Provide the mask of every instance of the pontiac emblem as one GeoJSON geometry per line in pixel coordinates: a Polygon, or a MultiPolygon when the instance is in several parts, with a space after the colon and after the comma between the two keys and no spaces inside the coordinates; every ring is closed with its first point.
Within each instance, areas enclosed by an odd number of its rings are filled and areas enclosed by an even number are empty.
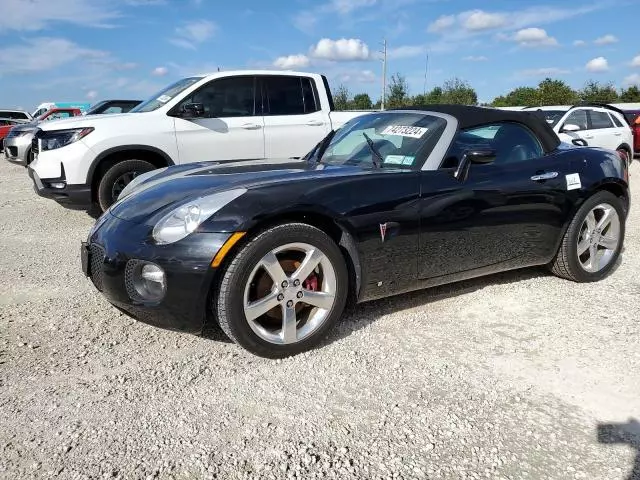
{"type": "Polygon", "coordinates": [[[386,223],[382,224],[379,225],[380,229],[380,233],[382,242],[386,241],[385,240],[386,233],[387,229],[387,223],[385,222],[386,223]]]}

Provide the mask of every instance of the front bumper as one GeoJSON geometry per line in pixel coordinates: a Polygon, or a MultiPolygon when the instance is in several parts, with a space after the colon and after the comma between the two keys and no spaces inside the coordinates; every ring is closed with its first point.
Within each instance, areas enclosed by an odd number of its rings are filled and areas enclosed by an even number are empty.
{"type": "Polygon", "coordinates": [[[51,178],[41,179],[33,168],[27,166],[28,173],[34,184],[34,189],[37,194],[42,197],[54,200],[66,208],[86,210],[90,208],[92,204],[91,185],[78,184],[80,185],[71,185],[67,184],[64,168],[61,169],[61,176],[56,178],[51,178]]]}
{"type": "Polygon", "coordinates": [[[211,265],[212,259],[231,234],[227,233],[195,233],[174,244],[166,245],[155,245],[149,237],[152,227],[122,220],[106,212],[97,222],[86,243],[81,246],[85,273],[111,304],[139,321],[162,328],[200,334],[204,326],[210,290],[216,270],[211,265]],[[166,277],[166,293],[160,301],[152,302],[142,300],[131,290],[131,265],[139,261],[155,263],[164,270],[166,277]]]}
{"type": "Polygon", "coordinates": [[[26,166],[28,162],[28,152],[31,145],[31,141],[34,135],[30,133],[16,137],[6,137],[4,140],[4,153],[5,159],[13,163],[26,166]]]}

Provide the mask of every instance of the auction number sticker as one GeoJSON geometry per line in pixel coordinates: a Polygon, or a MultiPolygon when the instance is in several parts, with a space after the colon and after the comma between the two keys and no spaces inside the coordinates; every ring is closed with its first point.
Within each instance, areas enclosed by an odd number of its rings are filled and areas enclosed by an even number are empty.
{"type": "Polygon", "coordinates": [[[428,130],[428,128],[424,127],[407,126],[397,125],[388,125],[382,132],[383,135],[396,135],[406,137],[417,138],[421,138],[428,130]]]}
{"type": "Polygon", "coordinates": [[[156,99],[161,103],[165,103],[172,99],[171,98],[171,97],[166,95],[162,95],[156,99]]]}

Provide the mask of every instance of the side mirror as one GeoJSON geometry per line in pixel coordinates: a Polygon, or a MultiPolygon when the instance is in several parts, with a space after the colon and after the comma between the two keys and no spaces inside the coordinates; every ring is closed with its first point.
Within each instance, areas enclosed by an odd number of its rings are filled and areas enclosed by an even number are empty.
{"type": "Polygon", "coordinates": [[[186,119],[199,118],[203,118],[205,115],[205,111],[203,103],[188,103],[183,106],[180,113],[181,117],[186,119]]]}
{"type": "Polygon", "coordinates": [[[472,149],[465,151],[453,176],[460,181],[465,181],[469,168],[471,164],[487,164],[492,163],[495,159],[497,154],[494,149],[486,148],[480,148],[476,149],[472,149]]]}
{"type": "Polygon", "coordinates": [[[576,132],[581,130],[579,126],[574,124],[564,124],[562,128],[560,129],[560,133],[569,132],[576,132]]]}

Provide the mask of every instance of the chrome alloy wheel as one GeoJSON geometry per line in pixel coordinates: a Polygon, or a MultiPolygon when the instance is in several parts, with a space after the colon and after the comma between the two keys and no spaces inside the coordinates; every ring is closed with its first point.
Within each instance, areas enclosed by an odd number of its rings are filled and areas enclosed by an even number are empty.
{"type": "Polygon", "coordinates": [[[278,247],[267,253],[256,265],[250,275],[244,289],[244,314],[253,332],[265,341],[275,344],[292,344],[303,340],[319,329],[327,319],[335,303],[337,282],[335,270],[328,257],[318,248],[306,243],[290,243],[278,247]]]}
{"type": "Polygon", "coordinates": [[[600,271],[608,265],[614,257],[620,241],[620,218],[615,208],[607,203],[603,203],[594,207],[587,215],[581,227],[577,247],[578,260],[582,268],[586,271],[592,273],[600,271]]]}

